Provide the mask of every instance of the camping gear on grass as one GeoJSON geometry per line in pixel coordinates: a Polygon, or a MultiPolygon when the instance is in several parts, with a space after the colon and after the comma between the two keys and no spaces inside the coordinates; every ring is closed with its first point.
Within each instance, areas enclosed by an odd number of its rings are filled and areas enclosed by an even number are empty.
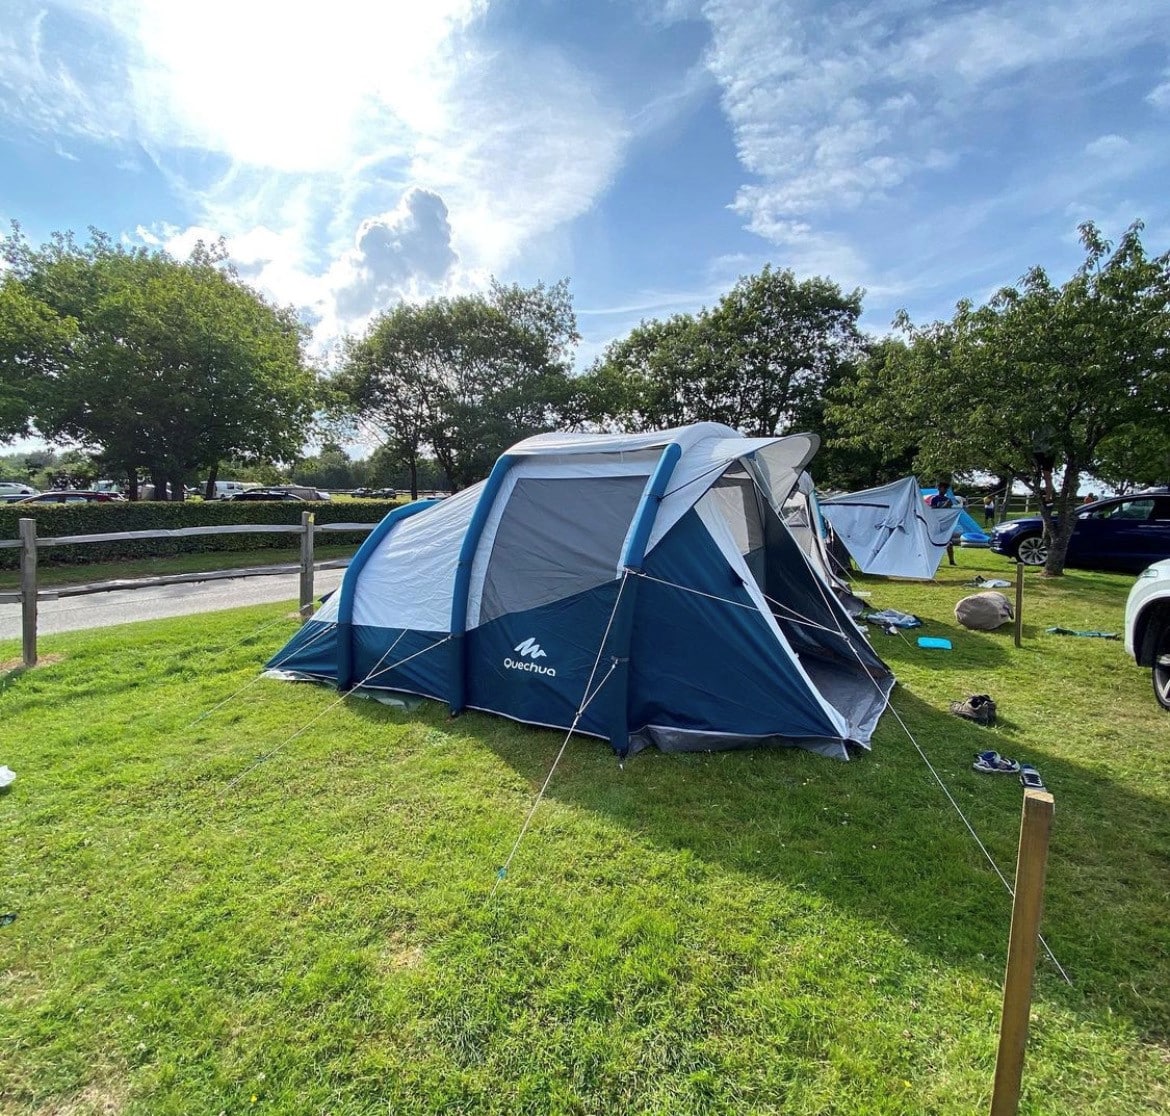
{"type": "Polygon", "coordinates": [[[820,443],[814,434],[750,439],[721,424],[703,423],[674,430],[628,435],[546,434],[519,443],[499,459],[487,480],[440,502],[419,502],[394,509],[369,536],[347,570],[340,590],[267,665],[339,687],[414,693],[448,702],[453,714],[470,707],[546,727],[570,728],[608,740],[620,756],[652,744],[664,750],[705,750],[767,743],[797,745],[845,759],[849,742],[867,747],[895,679],[802,552],[782,519],[784,504],[820,443]]]}
{"type": "Polygon", "coordinates": [[[1118,633],[1096,630],[1073,630],[1058,626],[1045,628],[1046,634],[1053,634],[1089,638],[1100,638],[1108,640],[1116,640],[1120,638],[1118,633]]]}
{"type": "Polygon", "coordinates": [[[1012,606],[1003,594],[995,591],[986,591],[963,598],[955,606],[955,616],[962,625],[970,629],[988,631],[993,630],[1013,619],[1012,606]]]}
{"type": "Polygon", "coordinates": [[[895,609],[886,609],[874,612],[863,613],[862,618],[866,621],[885,628],[890,626],[909,629],[922,626],[922,620],[911,614],[903,613],[895,609]]]}
{"type": "Polygon", "coordinates": [[[991,725],[995,723],[997,709],[995,701],[989,695],[983,694],[971,695],[963,701],[955,701],[950,704],[950,713],[983,725],[991,725]]]}
{"type": "Polygon", "coordinates": [[[920,648],[927,649],[952,650],[952,645],[949,639],[942,637],[936,637],[920,636],[917,640],[917,644],[920,648]]]}
{"type": "Polygon", "coordinates": [[[973,769],[982,773],[1002,774],[1017,773],[1021,772],[1021,765],[1016,761],[1000,756],[998,752],[989,750],[977,754],[972,765],[973,769]]]}
{"type": "Polygon", "coordinates": [[[924,505],[917,480],[912,476],[889,484],[841,496],[823,498],[820,503],[822,512],[863,572],[909,578],[932,579],[952,538],[953,529],[963,509],[957,507],[931,508],[924,505]]]}

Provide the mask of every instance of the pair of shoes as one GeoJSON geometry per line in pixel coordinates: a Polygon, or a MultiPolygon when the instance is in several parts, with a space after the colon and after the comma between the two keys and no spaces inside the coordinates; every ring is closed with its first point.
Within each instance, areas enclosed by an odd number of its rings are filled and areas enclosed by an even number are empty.
{"type": "Polygon", "coordinates": [[[963,701],[958,701],[950,703],[950,710],[953,714],[983,725],[993,725],[996,720],[997,709],[995,701],[987,694],[971,695],[963,701]]]}
{"type": "Polygon", "coordinates": [[[1008,774],[1021,772],[1020,764],[1013,760],[1002,757],[995,751],[986,751],[976,755],[975,761],[972,766],[974,770],[983,773],[995,773],[1008,774]]]}

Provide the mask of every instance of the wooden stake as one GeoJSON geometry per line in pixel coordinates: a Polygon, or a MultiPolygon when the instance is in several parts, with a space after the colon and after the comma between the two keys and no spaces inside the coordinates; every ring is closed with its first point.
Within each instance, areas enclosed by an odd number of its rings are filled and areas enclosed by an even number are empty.
{"type": "Polygon", "coordinates": [[[990,1116],[1016,1116],[1018,1111],[1042,909],[1050,830],[1054,809],[1054,798],[1045,791],[1027,789],[1024,795],[1012,917],[1004,989],[1000,1036],[990,1116]]]}
{"type": "Polygon", "coordinates": [[[313,513],[303,511],[301,519],[300,614],[303,622],[311,619],[313,612],[314,590],[314,525],[315,521],[313,513]]]}
{"type": "Polygon", "coordinates": [[[1024,564],[1017,561],[1015,592],[1015,611],[1014,644],[1017,648],[1021,647],[1022,637],[1022,613],[1024,578],[1024,564]]]}
{"type": "Polygon", "coordinates": [[[38,657],[37,652],[37,532],[36,519],[23,518],[18,521],[21,547],[22,650],[24,666],[30,668],[36,665],[38,657]]]}

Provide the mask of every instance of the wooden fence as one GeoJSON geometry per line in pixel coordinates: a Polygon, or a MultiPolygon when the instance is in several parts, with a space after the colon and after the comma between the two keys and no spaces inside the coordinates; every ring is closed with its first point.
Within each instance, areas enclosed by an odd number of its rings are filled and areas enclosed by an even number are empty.
{"type": "Polygon", "coordinates": [[[24,665],[29,668],[37,663],[37,621],[38,601],[86,593],[155,587],[161,584],[263,573],[288,572],[300,568],[299,602],[302,621],[310,618],[313,611],[314,589],[314,539],[318,532],[369,532],[375,527],[375,523],[338,523],[316,524],[312,512],[303,512],[300,524],[257,525],[239,524],[146,531],[134,531],[38,539],[36,519],[28,518],[19,520],[19,539],[0,539],[0,549],[20,548],[21,585],[18,592],[0,593],[0,604],[19,603],[22,607],[22,652],[24,665]],[[38,590],[37,573],[38,551],[46,547],[130,540],[241,533],[254,534],[296,534],[300,540],[300,567],[274,566],[157,578],[108,582],[99,586],[85,585],[42,592],[38,590]]]}

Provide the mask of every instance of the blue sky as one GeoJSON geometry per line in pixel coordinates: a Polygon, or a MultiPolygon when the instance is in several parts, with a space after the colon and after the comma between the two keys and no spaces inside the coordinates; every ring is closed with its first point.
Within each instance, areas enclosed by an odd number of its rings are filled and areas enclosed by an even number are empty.
{"type": "Polygon", "coordinates": [[[1170,248],[1170,5],[1144,0],[817,3],[726,0],[335,0],[323,5],[253,0],[3,0],[0,40],[0,220],[17,219],[38,242],[54,229],[98,228],[184,254],[197,236],[225,235],[243,274],[277,300],[296,304],[314,324],[317,351],[396,300],[477,288],[491,276],[526,282],[570,276],[583,337],[582,364],[641,319],[709,305],[740,276],[770,263],[867,289],[864,325],[881,333],[901,306],[917,319],[946,315],[959,297],[982,298],[1039,262],[1061,279],[1077,264],[1076,224],[1091,217],[1114,237],[1135,217],[1146,221],[1149,248],[1170,248]]]}

